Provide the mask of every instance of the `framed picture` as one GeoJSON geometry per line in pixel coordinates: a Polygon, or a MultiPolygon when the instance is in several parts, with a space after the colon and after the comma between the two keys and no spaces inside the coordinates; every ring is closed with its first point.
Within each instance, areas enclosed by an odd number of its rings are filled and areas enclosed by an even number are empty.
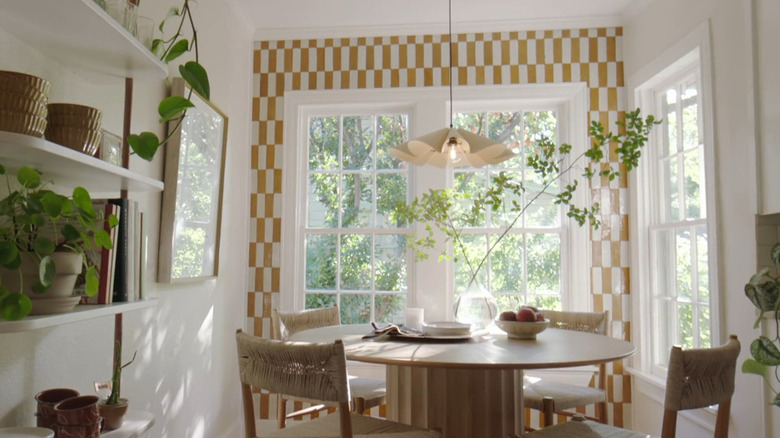
{"type": "Polygon", "coordinates": [[[179,126],[175,121],[169,123],[169,129],[176,129],[166,147],[160,237],[159,246],[158,281],[165,283],[183,282],[217,277],[219,267],[219,252],[225,153],[226,155],[228,119],[218,108],[189,89],[183,79],[175,78],[172,85],[172,95],[188,97],[195,106],[188,109],[179,126]]]}
{"type": "Polygon", "coordinates": [[[102,134],[102,140],[99,153],[99,156],[102,160],[118,166],[122,166],[122,155],[123,141],[121,137],[105,130],[101,130],[102,134]]]}

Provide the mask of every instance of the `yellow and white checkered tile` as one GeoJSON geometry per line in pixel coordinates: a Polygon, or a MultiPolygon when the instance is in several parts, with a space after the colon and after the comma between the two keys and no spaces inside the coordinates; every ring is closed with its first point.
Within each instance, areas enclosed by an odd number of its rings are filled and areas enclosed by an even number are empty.
{"type": "MultiPolygon", "coordinates": [[[[261,336],[270,336],[270,310],[279,299],[279,257],[281,246],[281,189],[284,95],[286,91],[449,86],[449,35],[418,35],[353,38],[338,38],[255,42],[253,87],[252,180],[254,191],[251,197],[250,288],[248,292],[248,331],[261,336]]],[[[589,88],[589,121],[598,120],[609,130],[618,130],[617,122],[624,119],[626,102],[622,56],[622,28],[581,29],[455,34],[452,43],[452,82],[457,85],[490,85],[585,82],[589,88]]],[[[612,181],[594,180],[590,191],[601,203],[602,227],[591,234],[593,262],[591,273],[594,309],[609,310],[613,318],[613,335],[628,339],[630,332],[630,302],[628,246],[628,182],[624,177],[612,181]]],[[[620,363],[610,368],[610,417],[613,424],[622,425],[630,402],[630,379],[620,363]]]]}

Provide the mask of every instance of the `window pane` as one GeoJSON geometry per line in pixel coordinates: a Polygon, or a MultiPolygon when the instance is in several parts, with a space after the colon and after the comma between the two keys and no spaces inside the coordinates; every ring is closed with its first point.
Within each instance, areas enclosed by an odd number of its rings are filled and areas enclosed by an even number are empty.
{"type": "Polygon", "coordinates": [[[689,302],[692,298],[692,293],[691,289],[692,281],[692,244],[689,230],[678,230],[676,233],[676,259],[677,275],[677,296],[689,302]]]}
{"type": "Polygon", "coordinates": [[[526,227],[556,227],[560,226],[560,217],[561,209],[559,205],[555,204],[555,196],[557,193],[557,187],[551,187],[548,191],[541,193],[537,190],[533,190],[534,185],[530,184],[525,196],[527,204],[534,197],[538,196],[527,209],[523,216],[526,227]]]}
{"type": "Polygon", "coordinates": [[[371,290],[372,280],[372,268],[371,264],[372,248],[372,241],[371,236],[363,235],[344,235],[341,237],[340,266],[341,270],[340,281],[340,288],[346,290],[371,290]]]}
{"type": "Polygon", "coordinates": [[[677,322],[675,305],[674,301],[662,299],[655,302],[654,311],[655,316],[654,320],[653,329],[655,337],[654,352],[655,362],[662,367],[668,366],[668,356],[672,346],[678,343],[675,337],[677,322]]]}
{"type": "Polygon", "coordinates": [[[671,158],[663,161],[663,186],[665,195],[662,201],[664,203],[663,208],[664,213],[663,222],[680,221],[680,209],[679,205],[680,201],[679,194],[678,177],[678,163],[677,165],[676,155],[671,158]]]}
{"type": "MultiPolygon", "coordinates": [[[[509,148],[518,153],[521,151],[524,135],[523,116],[522,112],[494,112],[487,114],[488,130],[488,137],[498,142],[504,143],[509,148]]],[[[523,161],[521,155],[493,166],[495,168],[521,168],[523,161]]]]}
{"type": "Polygon", "coordinates": [[[561,267],[560,263],[561,255],[560,253],[561,241],[559,234],[535,234],[529,233],[527,236],[528,244],[527,242],[528,253],[527,257],[528,273],[528,289],[529,293],[542,294],[560,294],[560,283],[561,267]]]}
{"type": "Polygon", "coordinates": [[[686,219],[698,219],[706,217],[706,202],[704,197],[705,191],[701,188],[704,184],[703,161],[702,149],[697,147],[696,149],[686,152],[684,156],[685,197],[686,219]]]}
{"type": "Polygon", "coordinates": [[[311,117],[309,120],[309,170],[326,170],[339,168],[339,116],[332,117],[311,117]]]}
{"type": "Polygon", "coordinates": [[[407,223],[402,223],[396,224],[390,220],[390,215],[395,209],[397,203],[403,201],[407,201],[407,195],[408,179],[406,173],[382,173],[377,175],[377,181],[376,185],[377,193],[376,204],[377,202],[376,227],[387,228],[406,227],[407,223]]]}
{"type": "Polygon", "coordinates": [[[324,293],[320,293],[316,294],[308,293],[305,298],[305,309],[319,308],[330,307],[337,305],[338,299],[337,294],[333,293],[328,294],[324,293]]]}
{"type": "Polygon", "coordinates": [[[665,98],[663,102],[663,121],[662,125],[665,131],[664,141],[666,145],[666,157],[675,154],[678,150],[678,136],[677,131],[678,127],[677,104],[677,90],[673,88],[667,90],[664,96],[665,98]]]}
{"type": "Polygon", "coordinates": [[[528,293],[526,304],[529,305],[534,306],[541,309],[558,310],[558,311],[562,310],[562,306],[561,299],[560,295],[548,295],[534,294],[528,293]]]}
{"type": "Polygon", "coordinates": [[[375,298],[375,321],[383,323],[394,323],[396,324],[403,323],[404,319],[404,310],[406,307],[406,295],[394,294],[377,294],[375,298]]]}
{"type": "Polygon", "coordinates": [[[675,282],[676,274],[675,276],[676,267],[673,262],[676,258],[676,243],[674,230],[660,230],[655,233],[655,250],[656,254],[653,265],[657,268],[653,271],[655,274],[653,279],[654,287],[653,291],[656,296],[667,297],[671,297],[675,296],[676,287],[675,282]]]}
{"type": "Polygon", "coordinates": [[[306,248],[306,260],[305,264],[306,278],[306,289],[313,290],[335,290],[336,282],[336,235],[308,235],[305,242],[306,248]]]}
{"type": "Polygon", "coordinates": [[[697,228],[697,240],[696,244],[697,252],[698,278],[698,301],[707,304],[710,300],[709,285],[708,246],[707,233],[706,228],[697,228]]]}
{"type": "Polygon", "coordinates": [[[711,334],[710,307],[705,305],[703,306],[699,306],[699,343],[698,348],[711,348],[711,334]]]}
{"type": "Polygon", "coordinates": [[[344,174],[342,178],[341,202],[342,208],[342,228],[363,228],[373,225],[372,217],[373,205],[373,179],[371,173],[356,173],[354,174],[344,174]]]}
{"type": "Polygon", "coordinates": [[[693,335],[693,322],[692,307],[690,303],[677,303],[678,317],[678,335],[677,344],[685,349],[694,348],[693,335]]]}
{"type": "MultiPolygon", "coordinates": [[[[472,199],[476,197],[479,193],[483,193],[486,189],[487,185],[487,177],[485,172],[481,171],[474,171],[470,172],[456,172],[454,175],[454,190],[465,194],[472,199]]],[[[462,217],[453,218],[456,227],[464,227],[468,226],[477,227],[485,227],[485,216],[483,211],[474,218],[477,222],[470,224],[466,223],[462,217]]],[[[463,206],[464,210],[470,210],[473,204],[467,200],[463,200],[463,206]]]]}
{"type": "Polygon", "coordinates": [[[376,121],[377,125],[376,129],[377,135],[376,141],[377,157],[377,169],[400,169],[408,167],[406,163],[396,158],[388,152],[389,148],[402,144],[408,140],[408,119],[407,115],[397,115],[393,116],[377,116],[376,121]]]}
{"type": "Polygon", "coordinates": [[[509,311],[517,311],[520,306],[524,304],[523,294],[497,293],[493,293],[497,301],[498,308],[498,312],[509,311]]]}
{"type": "Polygon", "coordinates": [[[369,170],[373,169],[373,146],[374,136],[372,116],[352,116],[343,118],[343,169],[348,170],[369,170]]]}
{"type": "Polygon", "coordinates": [[[491,254],[490,259],[490,271],[491,291],[504,291],[525,292],[524,277],[524,243],[522,234],[508,234],[501,241],[491,254]]]}
{"type": "MultiPolygon", "coordinates": [[[[524,200],[522,196],[518,196],[506,190],[503,195],[503,202],[502,207],[495,211],[488,205],[486,214],[490,217],[490,222],[492,227],[503,228],[509,225],[518,215],[517,208],[513,207],[515,202],[519,208],[522,208],[524,200]]],[[[516,172],[506,171],[506,176],[516,182],[522,182],[522,173],[516,172]]],[[[518,228],[524,226],[523,218],[528,216],[531,212],[529,208],[515,225],[518,228]]],[[[494,188],[493,177],[498,176],[498,172],[491,172],[491,178],[489,182],[490,186],[494,188]]]]}
{"type": "Polygon", "coordinates": [[[482,135],[484,135],[483,129],[484,127],[484,123],[485,114],[476,112],[474,113],[457,113],[453,115],[453,126],[458,129],[462,129],[482,135]]]}
{"type": "MultiPolygon", "coordinates": [[[[486,253],[487,242],[486,235],[466,234],[468,235],[461,235],[462,241],[466,249],[466,253],[469,261],[473,264],[473,269],[476,269],[476,265],[482,260],[486,253]]],[[[455,293],[467,290],[472,275],[468,265],[461,256],[454,261],[455,281],[455,293]]],[[[484,287],[488,288],[487,274],[488,270],[486,265],[479,270],[477,281],[484,287]]]]}
{"type": "Polygon", "coordinates": [[[310,228],[337,228],[339,207],[338,184],[339,177],[337,174],[321,173],[312,173],[309,178],[307,202],[307,226],[310,228]]]}
{"type": "Polygon", "coordinates": [[[685,149],[700,145],[699,134],[699,117],[698,92],[695,84],[690,84],[683,90],[682,101],[683,145],[685,149]]]}
{"type": "MultiPolygon", "coordinates": [[[[526,157],[540,154],[541,149],[539,143],[545,138],[557,145],[557,120],[553,112],[541,112],[539,113],[526,113],[525,121],[526,125],[526,138],[524,152],[526,157]]],[[[528,168],[525,175],[527,188],[529,192],[528,196],[532,196],[531,192],[536,193],[541,192],[544,182],[539,174],[528,168]]],[[[555,193],[559,192],[558,182],[553,182],[548,189],[548,192],[555,193]]]]}
{"type": "Polygon", "coordinates": [[[341,324],[356,324],[369,323],[371,320],[371,296],[368,294],[341,294],[339,306],[341,315],[341,324]]]}
{"type": "Polygon", "coordinates": [[[407,271],[407,265],[405,257],[406,249],[406,241],[404,235],[376,235],[375,240],[375,282],[374,289],[378,291],[392,291],[397,292],[406,291],[408,286],[407,271]]]}

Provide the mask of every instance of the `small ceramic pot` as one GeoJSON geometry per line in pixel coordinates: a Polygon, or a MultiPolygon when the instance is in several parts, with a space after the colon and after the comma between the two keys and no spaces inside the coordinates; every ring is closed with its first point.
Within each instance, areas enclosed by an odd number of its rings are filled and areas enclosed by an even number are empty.
{"type": "Polygon", "coordinates": [[[128,409],[128,399],[120,398],[118,404],[107,405],[102,402],[99,405],[100,414],[103,419],[103,423],[102,430],[106,431],[118,429],[123,426],[124,417],[128,409]]]}
{"type": "Polygon", "coordinates": [[[57,422],[58,426],[84,426],[88,425],[99,424],[100,418],[98,404],[100,397],[93,395],[84,395],[73,397],[59,403],[54,408],[57,415],[57,422]]]}
{"type": "Polygon", "coordinates": [[[54,429],[57,422],[56,415],[54,408],[57,404],[67,399],[78,396],[79,392],[75,390],[66,388],[53,388],[39,392],[35,397],[38,404],[36,413],[37,421],[37,426],[52,429],[54,429]]]}

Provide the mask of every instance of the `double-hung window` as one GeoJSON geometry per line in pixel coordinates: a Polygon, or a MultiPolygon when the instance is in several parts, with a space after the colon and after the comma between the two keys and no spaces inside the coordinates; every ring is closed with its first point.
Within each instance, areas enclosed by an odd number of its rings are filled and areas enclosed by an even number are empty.
{"type": "MultiPolygon", "coordinates": [[[[450,187],[474,193],[489,186],[491,177],[503,172],[522,178],[528,189],[524,201],[538,195],[531,208],[514,225],[480,270],[482,285],[496,294],[503,309],[515,308],[521,303],[534,303],[549,308],[589,308],[589,273],[588,229],[562,219],[566,215],[552,200],[559,187],[553,186],[543,193],[534,175],[525,168],[525,159],[541,136],[575,145],[575,151],[585,149],[586,88],[581,83],[553,86],[459,88],[453,124],[506,143],[519,156],[503,163],[478,169],[468,168],[441,169],[429,166],[415,166],[398,160],[388,153],[389,148],[416,136],[439,129],[450,118],[447,96],[441,89],[403,90],[344,90],[336,92],[292,92],[285,96],[285,145],[283,171],[282,264],[281,292],[276,307],[299,309],[339,304],[343,323],[402,322],[405,306],[426,307],[426,319],[451,319],[455,293],[467,288],[468,270],[462,263],[436,262],[439,247],[426,262],[418,263],[405,242],[408,235],[421,230],[424,224],[397,224],[389,217],[397,201],[407,201],[431,189],[450,187]]],[[[513,217],[508,213],[486,211],[482,223],[465,227],[463,231],[469,252],[483,255],[513,217]]],[[[580,190],[581,202],[587,199],[587,188],[580,190]]]]}
{"type": "Polygon", "coordinates": [[[646,111],[663,119],[661,127],[652,137],[644,162],[640,165],[637,207],[636,213],[639,219],[637,270],[640,287],[637,315],[641,329],[640,337],[650,354],[643,357],[643,369],[659,376],[665,375],[670,348],[674,345],[690,348],[711,347],[714,337],[717,344],[717,288],[715,272],[714,206],[710,179],[713,157],[705,95],[707,88],[703,84],[698,49],[683,57],[640,88],[639,99],[646,111]]]}

